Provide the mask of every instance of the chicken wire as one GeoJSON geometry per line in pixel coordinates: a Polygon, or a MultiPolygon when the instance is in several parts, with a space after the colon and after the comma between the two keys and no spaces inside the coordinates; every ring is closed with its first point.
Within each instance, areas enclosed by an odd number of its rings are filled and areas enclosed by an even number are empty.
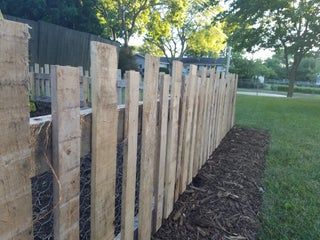
{"type": "MultiPolygon", "coordinates": [[[[53,240],[53,174],[49,171],[36,176],[31,179],[32,185],[33,222],[34,220],[33,231],[35,240],[53,240]]],[[[89,154],[82,158],[81,157],[80,174],[80,208],[79,225],[80,229],[79,236],[80,240],[90,240],[90,222],[91,200],[91,154],[89,154]]],[[[116,181],[115,198],[115,236],[119,235],[121,228],[121,208],[122,186],[123,160],[123,143],[119,143],[117,147],[116,181]]],[[[135,203],[135,215],[138,215],[139,192],[141,145],[141,136],[138,136],[138,143],[137,166],[136,178],[135,203]]]]}

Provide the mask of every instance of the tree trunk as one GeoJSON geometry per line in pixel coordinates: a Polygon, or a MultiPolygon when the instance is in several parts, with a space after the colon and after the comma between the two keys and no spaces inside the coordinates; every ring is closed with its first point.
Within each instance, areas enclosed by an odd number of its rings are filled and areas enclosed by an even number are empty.
{"type": "Polygon", "coordinates": [[[287,95],[287,97],[291,97],[289,98],[293,97],[294,87],[295,79],[293,78],[292,80],[290,75],[288,81],[289,79],[289,85],[287,95]]]}
{"type": "Polygon", "coordinates": [[[287,93],[287,97],[293,97],[294,87],[295,82],[296,80],[296,76],[298,69],[299,66],[302,59],[302,55],[299,54],[294,57],[294,61],[291,69],[289,73],[288,74],[289,85],[287,93]]]}

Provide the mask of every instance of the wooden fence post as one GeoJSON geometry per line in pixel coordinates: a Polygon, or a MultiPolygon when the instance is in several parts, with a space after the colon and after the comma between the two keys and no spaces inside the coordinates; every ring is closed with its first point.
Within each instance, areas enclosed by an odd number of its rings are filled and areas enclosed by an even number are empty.
{"type": "MultiPolygon", "coordinates": [[[[174,202],[177,201],[180,194],[181,174],[182,168],[181,170],[181,165],[183,150],[183,145],[185,134],[185,129],[186,109],[187,95],[189,86],[189,82],[187,78],[184,77],[182,78],[181,95],[180,101],[179,118],[178,144],[177,151],[176,169],[174,197],[174,202]]],[[[169,213],[170,214],[171,210],[169,213]]]]}
{"type": "Polygon", "coordinates": [[[117,51],[115,46],[97,42],[91,42],[91,63],[92,85],[92,161],[91,184],[91,239],[98,240],[114,240],[115,194],[116,162],[117,132],[118,119],[117,102],[116,80],[117,72],[117,51]]]}
{"type": "Polygon", "coordinates": [[[79,239],[79,204],[80,182],[80,139],[81,135],[80,126],[80,85],[79,87],[80,72],[78,68],[72,67],[52,66],[51,72],[52,94],[52,141],[54,176],[54,193],[53,197],[54,201],[54,238],[58,240],[63,239],[79,239]]]}
{"type": "Polygon", "coordinates": [[[154,193],[155,197],[155,206],[153,222],[153,231],[156,232],[160,227],[162,223],[163,212],[164,196],[164,189],[165,169],[166,161],[167,139],[168,113],[169,95],[169,88],[171,77],[168,75],[160,74],[160,109],[159,113],[160,119],[160,125],[158,137],[159,139],[159,155],[156,162],[155,171],[155,189],[154,193]]]}
{"type": "Polygon", "coordinates": [[[28,39],[29,35],[27,25],[0,19],[0,117],[1,121],[0,126],[0,212],[1,217],[0,230],[0,240],[7,240],[20,239],[29,240],[33,240],[32,217],[32,199],[30,175],[32,170],[31,159],[29,120],[28,91],[28,39]]]}
{"type": "Polygon", "coordinates": [[[145,60],[144,97],[143,95],[143,117],[142,140],[140,181],[139,204],[139,225],[138,236],[139,240],[143,240],[150,239],[151,235],[152,206],[153,190],[153,183],[154,165],[156,157],[156,142],[157,144],[156,135],[157,106],[158,86],[159,62],[159,58],[153,57],[149,55],[146,55],[145,60]]]}
{"type": "Polygon", "coordinates": [[[202,145],[201,150],[202,154],[201,159],[201,164],[200,169],[207,158],[207,150],[206,152],[208,141],[207,143],[207,138],[206,138],[208,130],[208,124],[207,120],[208,116],[208,108],[209,102],[208,104],[209,90],[209,83],[210,79],[205,76],[205,81],[204,85],[205,89],[204,100],[204,107],[203,118],[203,122],[202,141],[202,145]]]}
{"type": "Polygon", "coordinates": [[[199,104],[198,117],[197,124],[198,122],[198,127],[196,137],[197,140],[194,158],[195,158],[194,162],[193,171],[193,178],[197,173],[198,171],[201,167],[202,157],[203,137],[204,131],[203,133],[204,123],[203,125],[205,102],[205,92],[206,90],[205,85],[207,70],[208,69],[204,68],[202,69],[201,70],[201,77],[199,95],[199,104]]]}
{"type": "Polygon", "coordinates": [[[193,173],[195,157],[194,155],[196,151],[195,150],[197,139],[198,122],[199,94],[200,86],[201,82],[201,78],[199,78],[196,74],[195,79],[195,92],[193,108],[193,113],[191,129],[191,135],[190,152],[188,172],[187,184],[191,183],[193,177],[193,173]]]}
{"type": "Polygon", "coordinates": [[[235,113],[236,107],[237,91],[238,79],[238,75],[236,75],[234,76],[233,97],[233,103],[232,118],[232,127],[234,126],[235,122],[235,113]]]}
{"type": "Polygon", "coordinates": [[[171,86],[171,96],[169,114],[168,130],[167,137],[167,150],[165,170],[165,176],[164,199],[164,218],[167,218],[173,209],[174,199],[174,194],[176,174],[176,168],[178,152],[178,145],[179,111],[180,101],[182,78],[182,72],[183,64],[178,61],[173,61],[172,77],[171,86]]]}
{"type": "Polygon", "coordinates": [[[194,102],[195,90],[196,76],[197,68],[195,65],[191,65],[190,68],[189,76],[188,77],[190,82],[187,90],[186,107],[186,115],[184,129],[184,137],[182,154],[181,165],[181,173],[180,188],[179,192],[180,194],[185,191],[187,184],[188,178],[188,170],[190,158],[191,137],[193,112],[194,102]]]}
{"type": "Polygon", "coordinates": [[[139,88],[140,74],[134,71],[126,72],[127,85],[126,90],[125,121],[124,139],[125,143],[124,146],[122,190],[121,224],[121,239],[126,240],[132,240],[134,236],[134,220],[135,198],[136,171],[137,155],[138,122],[139,98],[139,88]]]}

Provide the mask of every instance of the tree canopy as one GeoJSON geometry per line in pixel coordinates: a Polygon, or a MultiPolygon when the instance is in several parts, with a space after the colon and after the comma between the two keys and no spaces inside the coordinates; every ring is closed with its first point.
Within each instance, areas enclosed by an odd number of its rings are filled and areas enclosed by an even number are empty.
{"type": "Polygon", "coordinates": [[[223,32],[221,23],[216,23],[214,26],[211,22],[212,17],[217,14],[221,9],[217,6],[207,6],[208,1],[197,1],[169,0],[163,2],[163,4],[153,7],[151,18],[147,26],[147,32],[145,36],[145,42],[144,49],[156,55],[165,55],[169,61],[181,58],[186,54],[196,56],[211,56],[219,53],[225,48],[226,36],[223,32]]]}
{"type": "Polygon", "coordinates": [[[0,8],[4,14],[12,15],[18,17],[24,18],[37,21],[41,20],[77,30],[99,35],[102,34],[103,28],[100,23],[96,15],[96,7],[99,0],[75,0],[73,1],[67,0],[0,0],[0,8]]]}
{"type": "Polygon", "coordinates": [[[105,31],[105,35],[110,36],[115,41],[119,38],[123,39],[125,47],[127,47],[130,39],[134,34],[140,34],[144,33],[146,29],[146,25],[149,20],[151,8],[158,4],[159,4],[158,0],[116,0],[118,1],[110,0],[98,0],[97,14],[100,20],[100,22],[104,27],[105,31]]]}
{"type": "Polygon", "coordinates": [[[272,48],[276,50],[282,50],[288,79],[290,83],[289,85],[288,96],[292,97],[294,84],[299,66],[303,58],[311,51],[320,47],[320,0],[273,0],[267,1],[245,0],[232,0],[229,9],[220,16],[227,22],[226,27],[228,31],[230,43],[238,50],[243,49],[250,51],[254,50],[259,47],[272,48]]]}

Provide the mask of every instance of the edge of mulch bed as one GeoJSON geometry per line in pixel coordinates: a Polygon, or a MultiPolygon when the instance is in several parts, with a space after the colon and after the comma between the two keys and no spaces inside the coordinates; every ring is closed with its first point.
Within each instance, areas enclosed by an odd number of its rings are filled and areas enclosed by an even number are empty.
{"type": "Polygon", "coordinates": [[[261,208],[263,191],[262,184],[262,179],[265,166],[265,157],[269,143],[269,134],[265,131],[261,130],[244,128],[236,126],[230,131],[210,158],[190,184],[187,189],[180,197],[175,205],[174,210],[167,220],[165,220],[161,228],[154,235],[151,239],[228,239],[232,240],[251,239],[256,239],[260,228],[260,224],[258,216],[261,208]]]}

